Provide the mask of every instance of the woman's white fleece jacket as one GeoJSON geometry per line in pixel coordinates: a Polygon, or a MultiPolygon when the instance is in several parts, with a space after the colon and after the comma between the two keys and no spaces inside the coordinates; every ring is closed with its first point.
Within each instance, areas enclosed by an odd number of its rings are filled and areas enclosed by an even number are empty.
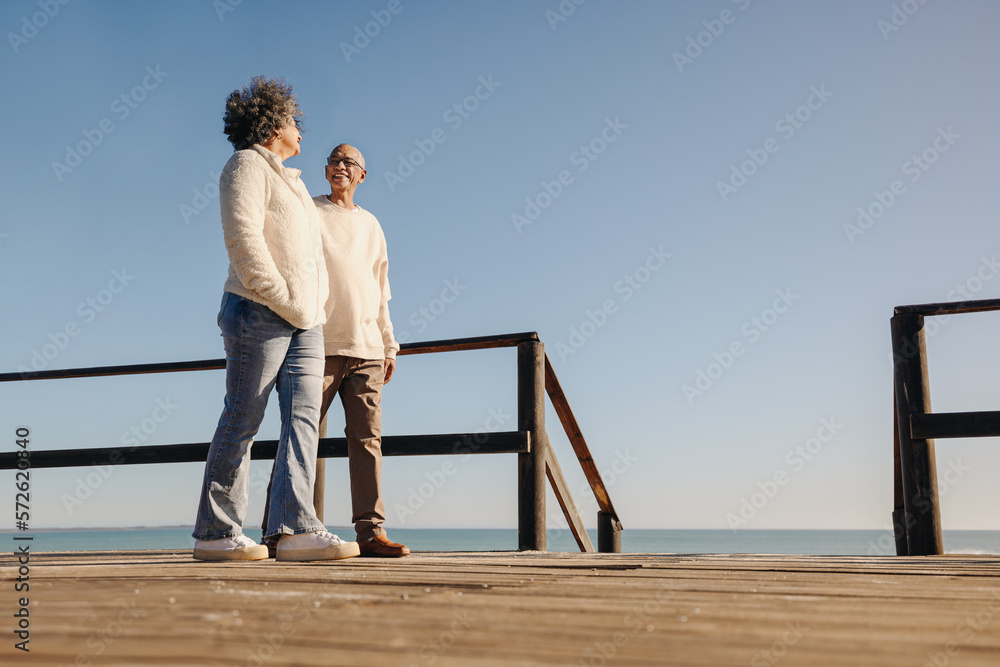
{"type": "Polygon", "coordinates": [[[284,167],[276,154],[258,144],[235,153],[226,164],[220,178],[220,198],[223,233],[230,262],[229,274],[223,289],[267,307],[296,328],[309,329],[325,323],[325,305],[330,290],[324,258],[320,224],[314,203],[300,177],[300,170],[284,167]]]}

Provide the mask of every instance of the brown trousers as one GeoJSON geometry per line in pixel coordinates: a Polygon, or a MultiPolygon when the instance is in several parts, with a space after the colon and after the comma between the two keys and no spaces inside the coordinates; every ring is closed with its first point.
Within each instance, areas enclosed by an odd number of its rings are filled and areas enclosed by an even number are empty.
{"type": "MultiPolygon", "coordinates": [[[[349,468],[352,502],[352,518],[359,542],[384,533],[385,510],[381,490],[381,392],[384,381],[384,360],[368,360],[342,356],[327,356],[325,362],[321,416],[325,415],[338,392],[345,411],[345,433],[348,443],[349,468]]],[[[267,506],[262,524],[267,525],[267,506]]],[[[270,482],[267,493],[270,498],[270,482]]]]}

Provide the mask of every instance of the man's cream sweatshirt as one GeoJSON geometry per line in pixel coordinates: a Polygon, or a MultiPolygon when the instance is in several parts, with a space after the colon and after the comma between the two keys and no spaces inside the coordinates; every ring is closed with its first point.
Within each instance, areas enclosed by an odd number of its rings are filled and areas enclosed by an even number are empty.
{"type": "Polygon", "coordinates": [[[371,213],[359,207],[352,212],[331,202],[327,196],[313,197],[322,227],[323,250],[329,277],[329,296],[326,306],[326,323],[323,328],[326,356],[340,355],[364,359],[394,358],[399,347],[393,336],[393,330],[389,314],[388,303],[391,297],[388,276],[388,263],[385,237],[378,221],[371,213]]]}

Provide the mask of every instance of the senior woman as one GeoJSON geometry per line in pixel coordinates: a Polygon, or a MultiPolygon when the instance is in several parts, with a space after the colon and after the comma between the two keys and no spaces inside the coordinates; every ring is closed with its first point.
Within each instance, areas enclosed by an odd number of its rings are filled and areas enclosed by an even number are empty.
{"type": "Polygon", "coordinates": [[[324,529],[312,506],[324,364],[322,327],[329,288],[316,209],[297,169],[283,167],[283,161],[300,153],[300,111],[290,86],[281,81],[255,77],[244,89],[235,91],[227,98],[224,131],[236,150],[221,174],[219,187],[223,230],[230,263],[218,320],[226,352],[226,392],[224,408],[208,453],[195,530],[195,560],[256,560],[268,557],[268,549],[243,534],[242,526],[247,508],[250,449],[263,417],[270,392],[276,387],[280,406],[281,428],[269,504],[271,510],[264,537],[278,541],[276,559],[296,561],[348,558],[359,554],[357,542],[344,542],[324,529]]]}

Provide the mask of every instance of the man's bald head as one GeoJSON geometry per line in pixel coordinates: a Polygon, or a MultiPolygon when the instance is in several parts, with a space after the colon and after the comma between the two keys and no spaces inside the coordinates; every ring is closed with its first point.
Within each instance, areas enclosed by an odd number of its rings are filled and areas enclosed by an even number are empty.
{"type": "Polygon", "coordinates": [[[348,157],[353,159],[359,163],[364,170],[365,168],[365,162],[364,157],[359,150],[350,144],[343,143],[336,146],[331,152],[329,158],[333,158],[334,156],[343,157],[348,157]]]}

